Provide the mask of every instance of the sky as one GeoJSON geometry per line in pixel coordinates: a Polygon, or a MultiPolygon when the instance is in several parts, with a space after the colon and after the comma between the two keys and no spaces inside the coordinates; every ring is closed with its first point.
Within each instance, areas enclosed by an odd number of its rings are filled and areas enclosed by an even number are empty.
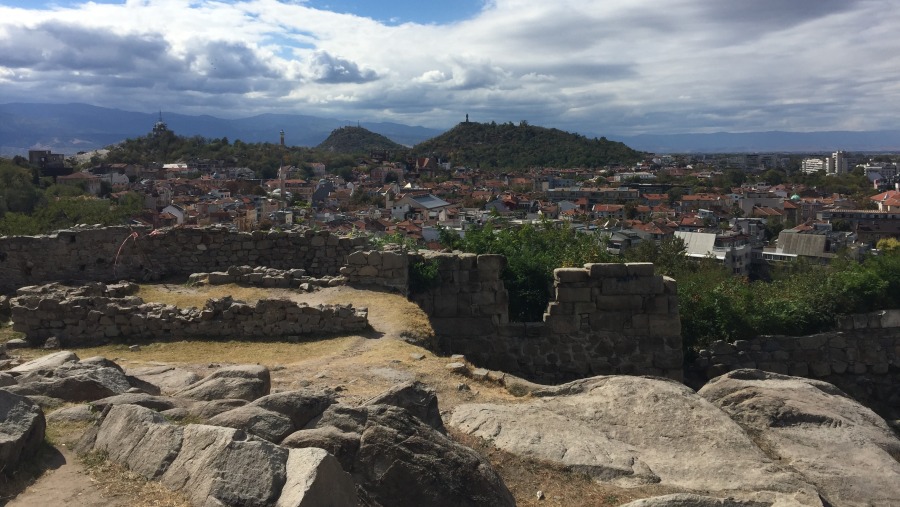
{"type": "Polygon", "coordinates": [[[387,121],[445,129],[463,121],[525,122],[594,136],[702,132],[867,130],[900,129],[900,5],[894,0],[287,0],[200,0],[54,1],[0,0],[0,102],[79,102],[140,112],[164,111],[234,118],[266,113],[296,113],[356,121],[387,121]]]}

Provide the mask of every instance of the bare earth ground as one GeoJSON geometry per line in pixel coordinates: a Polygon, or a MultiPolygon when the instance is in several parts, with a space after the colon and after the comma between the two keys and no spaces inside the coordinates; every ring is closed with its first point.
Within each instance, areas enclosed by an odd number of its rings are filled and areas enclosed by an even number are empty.
{"type": "MultiPolygon", "coordinates": [[[[368,307],[371,330],[362,335],[315,337],[302,343],[185,341],[142,344],[140,351],[131,351],[124,344],[74,350],[81,358],[102,355],[127,368],[173,363],[203,375],[228,364],[259,363],[271,368],[273,391],[301,387],[327,387],[338,390],[342,403],[355,404],[366,400],[397,383],[417,379],[436,390],[442,412],[467,402],[497,402],[514,403],[525,399],[512,396],[503,386],[489,381],[480,382],[450,373],[444,368],[449,361],[407,341],[425,342],[433,335],[425,314],[416,306],[397,294],[338,287],[323,289],[309,294],[280,289],[260,289],[235,286],[195,287],[165,284],[142,287],[140,295],[147,301],[170,303],[180,307],[201,306],[208,298],[229,295],[248,302],[264,297],[282,297],[310,304],[352,303],[354,307],[368,307]]],[[[96,457],[81,460],[69,450],[85,427],[49,425],[47,455],[35,459],[33,474],[20,480],[21,485],[0,485],[0,507],[4,504],[3,490],[19,492],[26,482],[34,482],[7,504],[11,507],[62,505],[98,507],[127,506],[188,506],[184,499],[96,457]]],[[[452,432],[451,437],[485,455],[500,472],[519,505],[564,506],[568,507],[621,505],[635,499],[674,492],[671,488],[655,486],[627,489],[598,483],[563,467],[510,455],[479,439],[452,432]],[[537,491],[542,491],[544,498],[538,500],[537,491]]],[[[44,354],[39,350],[20,351],[25,359],[44,354]]],[[[0,342],[15,336],[0,328],[0,342]]]]}

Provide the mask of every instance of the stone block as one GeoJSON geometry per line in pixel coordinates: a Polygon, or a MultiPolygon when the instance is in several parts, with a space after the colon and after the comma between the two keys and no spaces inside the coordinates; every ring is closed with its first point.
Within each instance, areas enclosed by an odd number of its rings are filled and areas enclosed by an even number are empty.
{"type": "Polygon", "coordinates": [[[609,278],[626,277],[628,273],[626,266],[620,263],[591,263],[583,265],[587,269],[592,279],[602,279],[609,278]]]}
{"type": "Polygon", "coordinates": [[[681,332],[681,321],[679,315],[647,315],[648,321],[647,328],[649,333],[654,336],[680,336],[681,332]]]}
{"type": "Polygon", "coordinates": [[[367,260],[367,264],[370,266],[380,267],[382,264],[382,254],[377,251],[373,251],[368,253],[367,260]]]}
{"type": "Polygon", "coordinates": [[[388,269],[401,269],[406,268],[408,263],[406,255],[396,252],[385,252],[381,254],[383,268],[388,269]]]}
{"type": "Polygon", "coordinates": [[[556,300],[560,302],[591,302],[591,288],[579,288],[557,287],[556,292],[556,300]]]}
{"type": "Polygon", "coordinates": [[[892,309],[881,312],[881,328],[900,328],[900,309],[892,309]]]}
{"type": "Polygon", "coordinates": [[[370,265],[360,267],[358,271],[358,276],[367,277],[374,277],[378,276],[378,268],[374,266],[370,265]]]}
{"type": "Polygon", "coordinates": [[[846,372],[849,366],[847,362],[839,360],[831,360],[831,367],[832,371],[836,374],[842,374],[846,372]]]}
{"type": "Polygon", "coordinates": [[[678,369],[683,367],[683,353],[679,348],[678,350],[664,351],[658,351],[653,353],[653,359],[652,363],[654,367],[667,370],[672,369],[678,369]]]}
{"type": "Polygon", "coordinates": [[[568,283],[582,283],[587,282],[589,278],[589,274],[587,270],[579,268],[556,268],[553,273],[555,281],[561,284],[568,283]]]}
{"type": "MultiPolygon", "coordinates": [[[[631,311],[637,311],[643,309],[643,298],[638,295],[621,295],[617,296],[603,295],[598,295],[595,300],[597,308],[604,311],[620,311],[624,310],[631,311]]],[[[665,299],[663,298],[654,298],[657,299],[665,299]]]]}
{"type": "Polygon", "coordinates": [[[880,362],[871,366],[870,369],[873,374],[887,374],[889,371],[889,364],[885,362],[880,362]]]}
{"type": "Polygon", "coordinates": [[[477,267],[479,272],[479,276],[483,278],[481,280],[499,279],[499,275],[506,265],[506,259],[503,255],[489,254],[477,255],[477,267]],[[497,275],[486,279],[484,278],[485,274],[497,275]]]}
{"type": "Polygon", "coordinates": [[[725,355],[729,355],[736,354],[737,350],[735,346],[727,342],[720,340],[718,340],[713,342],[710,346],[711,351],[714,356],[725,355]]]}
{"type": "Polygon", "coordinates": [[[626,263],[625,266],[626,266],[627,274],[631,276],[642,277],[652,277],[655,273],[655,269],[653,263],[626,263]]]}
{"type": "Polygon", "coordinates": [[[825,361],[814,361],[809,364],[809,372],[811,376],[816,377],[825,377],[831,374],[831,364],[825,361]]]}
{"type": "Polygon", "coordinates": [[[556,334],[569,334],[577,332],[580,328],[580,321],[577,316],[565,315],[558,316],[549,316],[545,318],[545,324],[551,333],[556,334]]]}
{"type": "Polygon", "coordinates": [[[804,362],[796,362],[789,365],[789,374],[792,376],[807,377],[809,374],[809,365],[804,362]]]}
{"type": "Polygon", "coordinates": [[[677,295],[677,282],[672,278],[663,275],[663,289],[665,294],[672,295],[677,295]]]}
{"type": "Polygon", "coordinates": [[[824,334],[818,334],[816,335],[812,335],[799,337],[797,340],[801,349],[806,350],[819,350],[826,346],[828,342],[828,336],[824,334]]]}
{"type": "Polygon", "coordinates": [[[357,251],[350,254],[347,259],[348,264],[352,265],[361,266],[368,264],[368,260],[365,252],[361,251],[357,251]]]}

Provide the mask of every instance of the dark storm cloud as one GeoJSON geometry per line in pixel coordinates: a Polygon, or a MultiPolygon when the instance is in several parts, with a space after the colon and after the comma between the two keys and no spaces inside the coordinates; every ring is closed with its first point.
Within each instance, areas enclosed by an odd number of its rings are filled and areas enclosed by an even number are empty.
{"type": "Polygon", "coordinates": [[[318,83],[330,84],[347,83],[363,83],[373,81],[378,79],[377,75],[373,70],[367,69],[360,69],[358,64],[342,58],[335,57],[324,51],[317,51],[312,56],[309,63],[311,78],[318,83]]]}
{"type": "Polygon", "coordinates": [[[278,77],[278,73],[273,70],[263,61],[259,59],[254,51],[245,44],[220,41],[213,41],[205,45],[203,52],[207,60],[205,72],[208,77],[222,79],[241,79],[262,77],[271,78],[278,77]]]}
{"type": "Polygon", "coordinates": [[[47,22],[33,28],[15,27],[8,28],[5,35],[0,37],[0,65],[12,68],[27,68],[37,71],[48,71],[64,69],[88,72],[125,73],[133,72],[149,64],[160,71],[170,71],[182,69],[185,65],[168,54],[170,46],[160,35],[118,35],[102,30],[91,29],[58,22],[47,22]]]}

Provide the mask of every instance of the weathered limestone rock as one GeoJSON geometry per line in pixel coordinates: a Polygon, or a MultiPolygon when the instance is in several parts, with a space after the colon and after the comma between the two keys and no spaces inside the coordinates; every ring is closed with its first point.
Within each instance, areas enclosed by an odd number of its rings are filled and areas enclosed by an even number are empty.
{"type": "Polygon", "coordinates": [[[96,412],[103,412],[108,406],[125,405],[136,405],[160,412],[177,408],[182,408],[190,405],[190,401],[178,398],[151,395],[143,393],[126,393],[96,400],[91,402],[90,405],[96,412]]]}
{"type": "Polygon", "coordinates": [[[268,394],[271,387],[270,373],[266,367],[257,365],[241,365],[222,368],[217,370],[207,377],[176,393],[175,396],[192,399],[208,401],[226,399],[240,399],[248,401],[252,401],[268,394]]]}
{"type": "Polygon", "coordinates": [[[253,401],[250,405],[286,416],[292,422],[294,431],[304,427],[309,421],[318,416],[329,406],[335,402],[335,396],[333,392],[308,389],[301,389],[270,394],[253,401]]]}
{"type": "Polygon", "coordinates": [[[16,471],[21,460],[35,455],[43,441],[46,427],[46,423],[43,412],[35,403],[24,397],[16,395],[0,389],[0,472],[9,475],[16,471]]]}
{"type": "Polygon", "coordinates": [[[156,479],[166,472],[178,455],[182,445],[182,427],[172,425],[162,416],[150,409],[133,405],[120,405],[112,407],[104,418],[97,432],[94,449],[106,452],[109,459],[124,465],[132,471],[150,479],[156,479]]]}
{"type": "MultiPolygon", "coordinates": [[[[349,433],[359,435],[359,446],[355,456],[345,456],[341,463],[345,470],[349,471],[371,500],[382,505],[427,505],[436,507],[477,506],[515,506],[514,499],[494,469],[475,452],[452,441],[402,408],[385,405],[370,405],[354,408],[337,404],[329,407],[315,424],[316,429],[331,427],[334,434],[349,433]]],[[[297,441],[295,434],[288,438],[297,441]]]]}
{"type": "Polygon", "coordinates": [[[749,431],[772,457],[790,465],[814,485],[831,505],[851,506],[900,504],[900,441],[881,418],[828,383],[755,370],[737,370],[714,379],[700,390],[699,394],[718,406],[749,431]]]}
{"type": "Polygon", "coordinates": [[[442,433],[446,433],[440,413],[437,397],[434,390],[417,381],[410,381],[397,385],[367,401],[364,405],[390,405],[404,408],[412,415],[442,433]]]}
{"type": "Polygon", "coordinates": [[[241,430],[202,425],[189,425],[183,428],[183,438],[180,453],[162,476],[162,483],[170,489],[184,493],[194,506],[205,507],[241,506],[248,507],[267,507],[276,502],[286,481],[285,463],[288,457],[288,449],[249,436],[241,430]]]}
{"type": "Polygon", "coordinates": [[[290,449],[286,467],[286,481],[275,507],[355,507],[357,503],[356,487],[351,476],[343,470],[335,458],[322,449],[307,448],[305,449],[290,449]]]}
{"type": "Polygon", "coordinates": [[[736,493],[767,491],[782,497],[788,496],[803,505],[818,505],[816,491],[797,474],[780,466],[762,453],[741,428],[724,413],[688,388],[675,382],[643,377],[610,376],[591,378],[533,392],[540,399],[530,402],[506,405],[486,404],[460,405],[453,412],[448,424],[461,431],[490,440],[497,447],[516,454],[557,462],[588,474],[597,479],[627,486],[656,483],[690,489],[736,493]]]}
{"type": "Polygon", "coordinates": [[[291,420],[286,416],[257,406],[247,405],[219,414],[209,419],[208,424],[244,430],[248,433],[273,443],[278,443],[293,432],[295,428],[291,420]]]}
{"type": "Polygon", "coordinates": [[[74,353],[70,351],[60,351],[43,356],[20,365],[7,372],[13,375],[20,375],[34,372],[47,371],[51,371],[63,364],[70,362],[74,362],[79,360],[78,356],[74,353]]]}
{"type": "Polygon", "coordinates": [[[185,389],[202,378],[193,372],[169,365],[143,368],[131,369],[127,371],[128,374],[151,384],[158,386],[163,394],[170,394],[185,389]]]}
{"type": "Polygon", "coordinates": [[[61,408],[52,412],[46,413],[46,419],[48,423],[92,422],[98,421],[100,413],[94,410],[87,404],[82,404],[73,406],[61,408]]]}
{"type": "Polygon", "coordinates": [[[62,363],[50,370],[47,366],[57,363],[55,359],[39,369],[33,369],[17,377],[17,385],[8,387],[10,391],[29,396],[45,396],[71,402],[91,401],[127,392],[131,387],[126,376],[118,366],[107,366],[103,361],[76,362],[70,361],[62,363]]]}

